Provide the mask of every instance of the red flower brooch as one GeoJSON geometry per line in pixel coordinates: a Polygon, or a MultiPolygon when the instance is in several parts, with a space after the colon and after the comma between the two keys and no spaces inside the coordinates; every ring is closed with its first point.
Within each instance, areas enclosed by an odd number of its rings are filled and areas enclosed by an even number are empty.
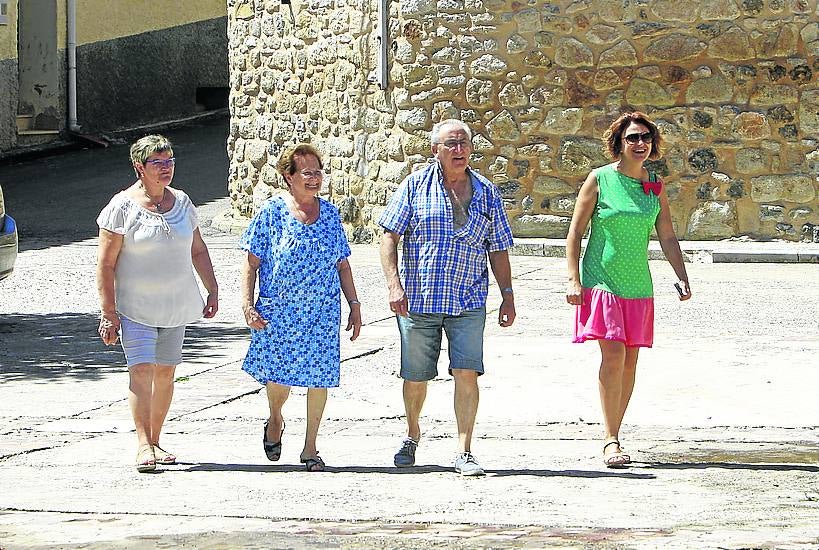
{"type": "Polygon", "coordinates": [[[662,180],[658,180],[653,182],[649,181],[641,181],[643,188],[644,192],[647,196],[652,191],[657,197],[661,192],[663,184],[662,180]]]}

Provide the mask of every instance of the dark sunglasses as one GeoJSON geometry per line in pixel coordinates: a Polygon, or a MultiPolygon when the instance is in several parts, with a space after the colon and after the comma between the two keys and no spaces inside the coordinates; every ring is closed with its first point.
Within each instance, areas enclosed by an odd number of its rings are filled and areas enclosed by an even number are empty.
{"type": "Polygon", "coordinates": [[[646,144],[652,143],[653,138],[653,132],[646,132],[644,133],[635,133],[629,134],[624,136],[624,140],[630,144],[636,144],[640,141],[646,144]]]}

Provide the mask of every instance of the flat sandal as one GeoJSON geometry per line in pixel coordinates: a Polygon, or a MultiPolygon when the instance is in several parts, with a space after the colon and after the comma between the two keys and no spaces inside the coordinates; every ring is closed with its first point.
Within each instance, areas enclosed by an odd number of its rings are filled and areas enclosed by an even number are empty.
{"type": "Polygon", "coordinates": [[[630,457],[621,450],[607,455],[605,451],[608,446],[615,444],[620,448],[620,442],[615,439],[605,443],[603,447],[603,455],[604,453],[603,461],[604,465],[609,468],[622,468],[631,463],[630,457]]]}
{"type": "Polygon", "coordinates": [[[152,445],[144,445],[139,448],[136,460],[136,468],[139,473],[146,473],[156,471],[156,459],[152,445]]]}

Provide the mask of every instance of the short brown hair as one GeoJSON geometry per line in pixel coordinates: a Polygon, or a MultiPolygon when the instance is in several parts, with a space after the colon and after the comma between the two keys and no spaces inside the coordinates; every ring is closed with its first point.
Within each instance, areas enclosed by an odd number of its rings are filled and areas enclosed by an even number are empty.
{"type": "Polygon", "coordinates": [[[663,141],[656,124],[644,113],[637,111],[622,113],[610,126],[603,134],[603,138],[605,142],[604,151],[613,159],[618,159],[622,153],[622,141],[623,135],[627,127],[632,123],[637,123],[646,126],[652,134],[652,149],[648,159],[657,159],[662,156],[661,147],[663,141]]]}
{"type": "Polygon", "coordinates": [[[306,143],[301,143],[288,148],[281,154],[276,166],[277,171],[283,176],[295,174],[296,168],[295,157],[300,156],[312,156],[316,158],[321,169],[323,166],[321,155],[315,147],[306,143]]]}

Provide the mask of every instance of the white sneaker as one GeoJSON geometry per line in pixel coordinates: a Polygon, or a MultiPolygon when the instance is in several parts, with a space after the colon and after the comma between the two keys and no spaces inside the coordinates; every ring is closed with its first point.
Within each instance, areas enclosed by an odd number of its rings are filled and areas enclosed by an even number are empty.
{"type": "Polygon", "coordinates": [[[456,457],[454,463],[454,470],[464,476],[481,476],[485,475],[483,468],[479,465],[474,455],[469,452],[463,452],[456,457]]]}

